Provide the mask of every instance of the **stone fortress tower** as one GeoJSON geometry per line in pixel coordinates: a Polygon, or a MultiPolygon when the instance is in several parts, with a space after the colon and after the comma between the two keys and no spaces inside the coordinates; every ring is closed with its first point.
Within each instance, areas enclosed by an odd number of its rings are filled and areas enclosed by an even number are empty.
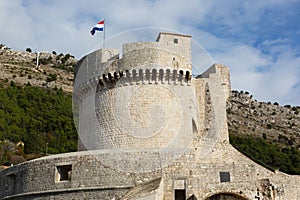
{"type": "Polygon", "coordinates": [[[30,161],[11,167],[0,173],[0,198],[7,199],[97,199],[110,200],[115,199],[150,200],[154,199],[159,200],[213,200],[217,199],[236,200],[291,200],[300,199],[300,177],[267,170],[252,161],[237,151],[229,144],[226,111],[226,102],[230,92],[230,76],[228,67],[216,63],[198,77],[192,77],[191,48],[191,36],[160,32],[156,42],[141,42],[124,44],[122,55],[115,49],[101,49],[85,56],[77,64],[73,98],[75,122],[79,133],[78,152],[48,156],[30,161]]]}

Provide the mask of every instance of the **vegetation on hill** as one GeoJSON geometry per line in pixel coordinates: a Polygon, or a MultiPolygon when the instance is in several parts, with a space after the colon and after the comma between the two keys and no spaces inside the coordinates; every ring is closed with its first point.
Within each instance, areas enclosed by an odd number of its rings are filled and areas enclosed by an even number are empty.
{"type": "Polygon", "coordinates": [[[27,85],[22,87],[17,85],[13,81],[7,87],[0,83],[0,164],[14,164],[33,158],[38,157],[42,155],[68,152],[77,150],[77,134],[73,123],[72,112],[72,101],[71,94],[66,94],[60,89],[44,89],[27,85]],[[13,145],[21,141],[18,146],[13,145]]]}
{"type": "Polygon", "coordinates": [[[227,104],[227,117],[229,128],[229,132],[233,133],[237,133],[240,135],[246,135],[254,137],[259,138],[263,137],[268,143],[276,144],[282,148],[290,147],[291,146],[300,149],[300,136],[299,132],[300,128],[300,106],[289,106],[291,105],[280,106],[276,101],[273,105],[271,102],[260,102],[252,98],[252,96],[248,92],[244,92],[232,91],[230,98],[227,104]]]}
{"type": "Polygon", "coordinates": [[[274,170],[278,170],[290,174],[300,174],[300,151],[296,148],[291,146],[283,148],[275,144],[269,143],[263,138],[257,138],[249,136],[238,135],[231,133],[230,136],[230,143],[239,151],[247,156],[254,161],[269,169],[274,170]]]}
{"type": "Polygon", "coordinates": [[[31,85],[40,87],[49,88],[61,88],[65,91],[72,92],[73,79],[74,77],[73,73],[76,61],[73,55],[67,54],[65,55],[61,53],[58,56],[53,50],[52,54],[47,52],[39,52],[39,61],[37,64],[37,53],[31,53],[29,49],[25,52],[9,50],[0,50],[0,82],[9,82],[12,80],[17,84],[22,85],[26,85],[29,81],[31,85]]]}
{"type": "Polygon", "coordinates": [[[283,172],[290,174],[300,174],[300,137],[299,133],[300,127],[300,106],[289,106],[291,105],[280,106],[276,101],[273,105],[271,102],[259,102],[253,98],[248,92],[244,92],[232,91],[230,98],[227,104],[227,114],[228,126],[230,137],[230,142],[234,147],[254,161],[269,169],[274,170],[278,169],[283,172]]]}

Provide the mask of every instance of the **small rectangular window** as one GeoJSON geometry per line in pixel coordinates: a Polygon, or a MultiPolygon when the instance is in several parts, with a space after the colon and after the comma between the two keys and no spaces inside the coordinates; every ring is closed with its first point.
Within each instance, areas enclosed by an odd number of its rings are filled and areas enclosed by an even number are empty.
{"type": "Polygon", "coordinates": [[[10,192],[14,191],[15,186],[16,182],[16,175],[14,174],[11,174],[7,175],[6,183],[5,187],[6,185],[6,190],[8,191],[12,191],[10,192]]]}
{"type": "Polygon", "coordinates": [[[184,189],[175,189],[175,200],[186,200],[186,190],[184,189]]]}
{"type": "Polygon", "coordinates": [[[230,173],[228,172],[220,172],[220,182],[230,182],[230,173]]]}
{"type": "Polygon", "coordinates": [[[70,164],[71,165],[66,165],[56,166],[56,182],[65,181],[70,181],[71,179],[72,165],[70,164]]]}
{"type": "Polygon", "coordinates": [[[178,180],[174,180],[174,192],[175,200],[186,200],[186,186],[185,179],[176,179],[178,180]]]}
{"type": "Polygon", "coordinates": [[[177,44],[178,44],[178,39],[176,38],[174,38],[174,43],[177,44]]]}

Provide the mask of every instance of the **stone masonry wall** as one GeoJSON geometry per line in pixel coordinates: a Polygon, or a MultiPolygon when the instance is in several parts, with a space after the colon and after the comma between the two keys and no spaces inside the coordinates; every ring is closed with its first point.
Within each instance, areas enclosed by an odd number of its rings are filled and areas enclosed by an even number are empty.
{"type": "MultiPolygon", "coordinates": [[[[237,151],[229,144],[226,111],[226,103],[230,90],[229,69],[223,65],[215,64],[198,78],[190,78],[189,68],[181,61],[178,69],[168,64],[173,55],[169,56],[159,49],[152,50],[152,46],[158,43],[144,43],[148,48],[144,48],[143,44],[135,43],[125,46],[125,53],[123,58],[119,59],[115,51],[103,53],[98,51],[87,56],[79,62],[83,67],[77,70],[77,74],[83,75],[74,86],[75,98],[80,114],[79,123],[79,136],[82,149],[87,149],[92,151],[86,151],[55,155],[37,159],[14,166],[0,173],[0,198],[9,199],[109,199],[118,198],[131,191],[137,186],[159,178],[163,182],[159,184],[163,189],[155,198],[163,200],[175,200],[175,191],[179,189],[184,191],[187,198],[192,198],[208,200],[214,195],[234,199],[294,200],[300,198],[299,176],[292,176],[279,172],[272,172],[255,163],[237,151]],[[147,63],[152,54],[153,59],[165,66],[155,65],[147,63]],[[137,69],[137,65],[145,66],[137,69]]],[[[160,34],[157,41],[161,43],[161,47],[183,44],[179,49],[168,49],[176,54],[182,54],[188,61],[190,52],[187,48],[190,37],[173,34],[160,34]]],[[[147,199],[147,195],[138,199],[147,199]]]]}
{"type": "MultiPolygon", "coordinates": [[[[85,151],[87,152],[79,152],[56,155],[38,159],[31,161],[10,168],[0,174],[1,185],[0,189],[1,199],[5,196],[10,196],[18,198],[26,198],[30,199],[34,197],[52,196],[56,196],[60,198],[76,196],[77,199],[84,195],[97,197],[99,199],[112,199],[116,195],[120,195],[132,188],[139,182],[154,179],[161,176],[159,172],[145,173],[139,175],[127,172],[119,171],[103,164],[103,158],[107,164],[110,160],[106,160],[104,155],[108,153],[96,151],[91,152],[85,151]],[[65,176],[63,174],[59,175],[59,169],[67,166],[71,166],[70,171],[66,180],[59,180],[59,177],[65,176]],[[81,193],[85,193],[78,196],[76,195],[81,193]]],[[[115,157],[119,154],[110,154],[115,157]]]]}

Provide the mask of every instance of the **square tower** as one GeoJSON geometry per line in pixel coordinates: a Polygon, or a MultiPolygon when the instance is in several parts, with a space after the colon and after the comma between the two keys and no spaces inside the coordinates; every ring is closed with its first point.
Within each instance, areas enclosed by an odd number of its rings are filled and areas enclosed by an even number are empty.
{"type": "MultiPolygon", "coordinates": [[[[156,40],[156,42],[158,42],[161,44],[160,45],[181,57],[185,59],[185,62],[190,63],[192,62],[191,51],[191,36],[189,35],[185,35],[173,33],[160,32],[156,40]]],[[[190,65],[189,65],[190,67],[192,66],[190,65]]],[[[192,69],[187,69],[190,70],[192,69]]]]}

